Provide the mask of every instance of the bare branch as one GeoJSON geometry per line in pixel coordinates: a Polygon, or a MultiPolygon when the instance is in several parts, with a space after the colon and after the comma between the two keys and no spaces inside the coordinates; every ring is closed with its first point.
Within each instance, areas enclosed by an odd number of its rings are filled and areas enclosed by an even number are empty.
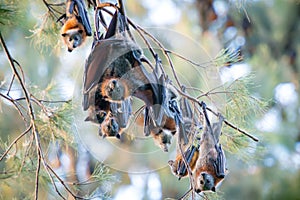
{"type": "Polygon", "coordinates": [[[0,96],[11,102],[16,109],[19,114],[25,123],[26,121],[27,123],[27,120],[24,115],[23,113],[16,102],[17,101],[8,96],[3,95],[5,94],[0,93],[0,96]]]}
{"type": "MultiPolygon", "coordinates": [[[[247,136],[256,142],[259,142],[259,139],[256,137],[250,134],[234,125],[225,119],[224,122],[225,124],[241,133],[247,136]]],[[[208,110],[216,116],[218,116],[218,114],[208,107],[207,106],[207,110],[208,110]]]]}
{"type": "Polygon", "coordinates": [[[40,170],[41,158],[40,151],[38,151],[38,159],[36,171],[35,180],[35,200],[39,199],[38,198],[39,182],[39,174],[40,170]]]}
{"type": "Polygon", "coordinates": [[[15,144],[25,135],[32,129],[32,125],[31,125],[22,133],[11,143],[7,149],[2,155],[0,158],[0,162],[2,161],[4,157],[8,154],[14,144],[15,144]]]}
{"type": "Polygon", "coordinates": [[[47,168],[51,171],[52,175],[53,173],[54,175],[63,186],[74,198],[79,199],[86,199],[88,200],[88,198],[86,198],[80,197],[74,194],[66,184],[59,176],[52,168],[52,167],[47,164],[46,163],[47,168]]]}

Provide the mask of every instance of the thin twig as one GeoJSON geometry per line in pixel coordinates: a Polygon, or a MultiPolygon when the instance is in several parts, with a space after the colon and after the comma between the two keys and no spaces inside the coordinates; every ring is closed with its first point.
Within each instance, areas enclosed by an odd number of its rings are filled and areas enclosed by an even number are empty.
{"type": "Polygon", "coordinates": [[[29,144],[26,148],[24,156],[22,162],[20,166],[19,173],[18,171],[19,175],[22,171],[24,164],[25,166],[26,159],[29,154],[29,150],[31,149],[33,142],[33,135],[30,136],[32,136],[29,144]]]}
{"type": "MultiPolygon", "coordinates": [[[[54,179],[50,173],[49,169],[47,168],[46,167],[46,171],[48,175],[50,178],[50,180],[56,192],[62,199],[66,200],[66,199],[61,193],[58,189],[55,183],[54,179]]],[[[51,166],[50,168],[52,169],[51,166]]]]}
{"type": "MultiPolygon", "coordinates": [[[[229,122],[228,122],[225,118],[224,123],[234,129],[243,134],[247,136],[256,142],[260,141],[259,140],[258,138],[252,135],[241,129],[229,122]]],[[[212,113],[217,116],[218,114],[208,107],[207,106],[207,110],[208,110],[212,113]]]]}
{"type": "MultiPolygon", "coordinates": [[[[38,159],[36,171],[35,180],[35,198],[33,199],[37,200],[38,198],[39,182],[39,176],[41,161],[41,155],[38,155],[38,159]]],[[[38,151],[38,154],[40,154],[40,151],[38,151]]]]}
{"type": "MultiPolygon", "coordinates": [[[[5,94],[0,93],[0,96],[11,102],[16,109],[19,114],[22,118],[24,122],[27,122],[27,120],[24,115],[23,113],[16,102],[14,101],[17,101],[8,96],[3,95],[5,94]]],[[[21,106],[22,108],[24,107],[22,106],[21,106]]]]}
{"type": "Polygon", "coordinates": [[[180,54],[175,52],[168,49],[165,49],[166,53],[172,54],[181,59],[188,62],[189,63],[195,66],[202,68],[204,68],[204,69],[208,67],[206,66],[202,66],[207,63],[196,63],[196,62],[191,60],[180,54]]]}
{"type": "MultiPolygon", "coordinates": [[[[31,98],[31,101],[37,101],[41,103],[68,103],[72,101],[71,99],[67,100],[47,100],[39,99],[34,96],[31,94],[31,95],[34,99],[31,98]]],[[[18,101],[25,100],[27,99],[24,97],[20,97],[22,98],[14,99],[14,101],[18,101]]]]}
{"type": "Polygon", "coordinates": [[[10,92],[14,81],[15,75],[13,75],[8,88],[7,93],[7,95],[8,97],[10,92]]]}
{"type": "Polygon", "coordinates": [[[52,168],[52,167],[47,164],[46,165],[47,167],[51,172],[58,180],[63,186],[74,198],[79,199],[88,199],[86,198],[80,197],[74,194],[69,188],[66,184],[59,176],[52,168]]]}
{"type": "Polygon", "coordinates": [[[8,153],[14,144],[15,144],[25,135],[32,129],[32,125],[31,125],[22,133],[10,144],[6,150],[2,155],[0,158],[0,163],[3,159],[8,153]]]}
{"type": "MultiPolygon", "coordinates": [[[[178,199],[181,200],[187,199],[185,198],[191,193],[189,192],[194,192],[192,191],[193,189],[194,188],[190,188],[183,196],[178,199]]],[[[194,199],[194,197],[191,198],[194,199]]]]}

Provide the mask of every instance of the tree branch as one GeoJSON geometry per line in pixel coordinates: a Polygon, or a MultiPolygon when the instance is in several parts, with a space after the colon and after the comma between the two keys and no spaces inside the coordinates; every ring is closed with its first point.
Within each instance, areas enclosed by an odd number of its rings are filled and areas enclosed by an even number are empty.
{"type": "Polygon", "coordinates": [[[2,161],[4,157],[8,154],[14,144],[15,144],[25,135],[32,129],[32,125],[31,125],[22,133],[13,141],[2,155],[0,158],[0,162],[2,161]]]}

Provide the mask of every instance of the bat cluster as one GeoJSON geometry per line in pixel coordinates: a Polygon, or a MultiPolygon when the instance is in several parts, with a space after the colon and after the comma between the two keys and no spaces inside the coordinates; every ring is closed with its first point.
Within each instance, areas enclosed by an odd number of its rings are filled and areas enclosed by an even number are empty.
{"type": "MultiPolygon", "coordinates": [[[[115,11],[108,27],[101,16],[101,9],[105,4],[96,5],[96,16],[95,21],[96,31],[91,51],[86,61],[84,74],[83,97],[83,110],[88,112],[88,117],[84,120],[99,124],[99,135],[103,137],[120,137],[129,124],[129,119],[132,115],[132,99],[137,98],[144,102],[144,109],[142,118],[137,123],[143,124],[145,136],[152,136],[153,140],[163,151],[167,152],[173,138],[177,133],[177,158],[168,162],[173,174],[179,178],[186,177],[188,174],[193,177],[194,189],[197,193],[208,190],[215,191],[217,186],[224,178],[227,172],[225,155],[219,142],[224,117],[219,113],[218,122],[211,125],[206,110],[206,104],[202,102],[195,105],[196,111],[192,110],[189,100],[183,96],[178,100],[180,96],[177,89],[173,86],[170,79],[164,74],[161,61],[156,53],[155,57],[155,66],[152,66],[130,33],[124,10],[114,4],[115,11]],[[106,32],[101,35],[98,28],[100,23],[106,27],[106,32]],[[183,153],[179,150],[183,145],[183,153]],[[150,70],[146,68],[145,63],[149,66],[150,70]]],[[[91,29],[83,1],[79,0],[67,0],[65,22],[61,31],[63,39],[70,52],[84,42],[86,36],[91,36],[91,29]]],[[[185,92],[183,85],[180,91],[185,92]]]]}

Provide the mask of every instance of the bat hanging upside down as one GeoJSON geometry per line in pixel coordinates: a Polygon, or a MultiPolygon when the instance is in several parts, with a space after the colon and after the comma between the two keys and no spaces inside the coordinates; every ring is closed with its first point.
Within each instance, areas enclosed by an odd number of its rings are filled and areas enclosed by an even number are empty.
{"type": "Polygon", "coordinates": [[[83,0],[67,0],[66,3],[66,12],[59,20],[63,18],[63,26],[61,29],[61,34],[63,41],[67,47],[69,52],[71,52],[76,48],[83,44],[87,36],[91,36],[92,34],[92,30],[90,25],[85,7],[83,0]]]}
{"type": "Polygon", "coordinates": [[[222,149],[221,144],[219,144],[219,138],[221,134],[221,130],[223,121],[224,121],[224,117],[220,114],[218,115],[219,121],[211,126],[207,114],[206,109],[206,105],[203,101],[201,104],[203,111],[206,123],[204,131],[201,137],[200,146],[200,150],[199,157],[196,163],[195,172],[194,171],[193,176],[195,183],[195,190],[198,194],[203,191],[216,191],[217,185],[223,181],[227,173],[226,164],[226,158],[223,150],[222,149]]]}

